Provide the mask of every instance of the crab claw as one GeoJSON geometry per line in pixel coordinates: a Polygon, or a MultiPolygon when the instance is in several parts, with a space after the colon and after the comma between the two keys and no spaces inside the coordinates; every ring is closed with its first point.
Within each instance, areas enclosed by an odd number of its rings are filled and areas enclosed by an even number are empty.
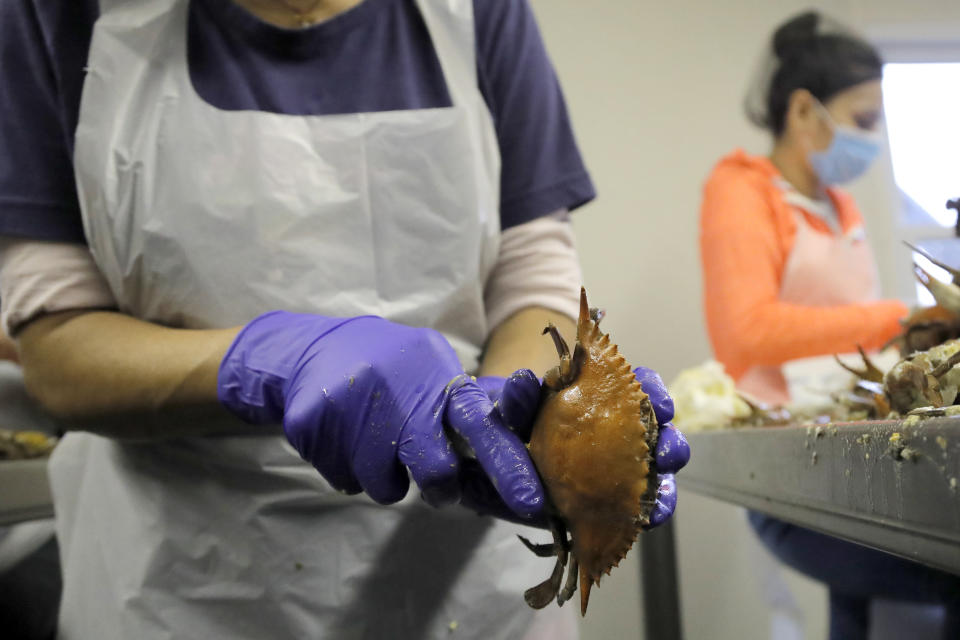
{"type": "Polygon", "coordinates": [[[943,307],[954,313],[960,314],[960,288],[955,284],[949,283],[945,283],[931,276],[928,272],[918,265],[914,264],[914,272],[918,281],[929,290],[938,304],[943,307]]]}
{"type": "MultiPolygon", "coordinates": [[[[561,547],[557,549],[557,559],[552,574],[544,581],[536,586],[526,590],[524,594],[525,601],[531,608],[538,609],[545,608],[548,604],[556,599],[561,590],[561,585],[568,558],[568,552],[561,547]]],[[[541,555],[534,546],[529,546],[536,554],[541,555]]],[[[521,537],[525,544],[528,542],[521,537]]]]}

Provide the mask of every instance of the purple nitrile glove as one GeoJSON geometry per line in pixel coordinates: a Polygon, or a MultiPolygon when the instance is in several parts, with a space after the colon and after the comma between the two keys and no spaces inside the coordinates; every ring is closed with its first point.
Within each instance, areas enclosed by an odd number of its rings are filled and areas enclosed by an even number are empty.
{"type": "Polygon", "coordinates": [[[660,428],[655,452],[659,483],[656,503],[650,515],[650,523],[646,528],[653,528],[666,522],[672,515],[676,507],[677,499],[676,485],[674,475],[688,463],[690,456],[690,448],[683,434],[671,424],[674,413],[674,403],[658,373],[646,367],[638,367],[633,371],[643,389],[650,397],[660,428]]]}
{"type": "Polygon", "coordinates": [[[482,376],[477,378],[477,384],[486,392],[503,419],[504,424],[518,435],[523,442],[529,442],[532,429],[539,407],[541,392],[541,381],[530,369],[519,369],[506,378],[495,376],[482,376]]]}
{"type": "Polygon", "coordinates": [[[503,502],[520,520],[535,519],[544,507],[544,492],[522,441],[507,428],[485,392],[463,370],[452,348],[437,331],[402,326],[377,317],[334,318],[277,311],[258,316],[239,333],[221,363],[218,379],[218,395],[222,404],[241,418],[254,423],[281,422],[290,444],[336,489],[349,493],[365,492],[375,501],[386,504],[400,500],[408,492],[408,470],[428,503],[438,506],[461,500],[461,462],[443,429],[454,430],[475,453],[477,466],[488,477],[503,502]]]}

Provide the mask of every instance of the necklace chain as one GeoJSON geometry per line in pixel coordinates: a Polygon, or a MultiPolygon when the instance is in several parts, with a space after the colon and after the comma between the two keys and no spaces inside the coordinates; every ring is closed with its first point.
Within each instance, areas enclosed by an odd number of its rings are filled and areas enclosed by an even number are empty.
{"type": "Polygon", "coordinates": [[[305,8],[301,8],[297,6],[290,0],[280,0],[284,7],[295,16],[299,22],[301,27],[308,27],[318,21],[314,18],[309,17],[320,5],[325,0],[316,0],[309,6],[305,8]]]}

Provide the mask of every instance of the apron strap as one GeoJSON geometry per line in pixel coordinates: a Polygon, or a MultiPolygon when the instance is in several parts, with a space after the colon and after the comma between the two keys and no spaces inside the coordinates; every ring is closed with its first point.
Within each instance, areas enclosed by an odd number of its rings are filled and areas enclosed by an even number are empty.
{"type": "MultiPolygon", "coordinates": [[[[417,6],[423,18],[437,54],[454,105],[468,104],[478,90],[475,36],[472,0],[416,0],[417,6]]],[[[128,8],[142,21],[145,15],[164,13],[179,2],[186,6],[190,0],[99,0],[100,16],[112,11],[128,8]]],[[[114,17],[122,22],[122,16],[114,17]]]]}
{"type": "Polygon", "coordinates": [[[836,211],[828,211],[825,207],[816,209],[812,206],[815,202],[803,197],[795,192],[791,191],[784,194],[784,200],[792,209],[799,224],[803,224],[809,226],[806,222],[804,212],[809,212],[825,222],[834,235],[839,235],[843,232],[839,221],[839,217],[836,211]]]}
{"type": "Polygon", "coordinates": [[[475,36],[473,14],[473,0],[416,0],[417,6],[425,22],[443,71],[454,105],[468,104],[471,97],[477,93],[478,89],[475,36]]]}

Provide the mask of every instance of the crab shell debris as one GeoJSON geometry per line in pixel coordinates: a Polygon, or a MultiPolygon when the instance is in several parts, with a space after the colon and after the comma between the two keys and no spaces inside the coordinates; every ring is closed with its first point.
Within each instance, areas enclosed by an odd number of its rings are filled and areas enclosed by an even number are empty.
{"type": "Polygon", "coordinates": [[[598,325],[599,314],[589,309],[585,292],[582,288],[576,344],[572,357],[556,330],[549,327],[561,356],[561,365],[547,374],[540,409],[532,431],[529,450],[546,489],[554,517],[560,520],[553,533],[557,543],[558,565],[565,560],[567,550],[572,556],[565,594],[557,596],[560,604],[573,593],[578,565],[582,615],[586,612],[591,587],[623,559],[648,520],[657,492],[656,471],[652,454],[659,431],[653,406],[623,355],[598,325]],[[569,531],[572,539],[568,543],[564,529],[569,531]]]}

